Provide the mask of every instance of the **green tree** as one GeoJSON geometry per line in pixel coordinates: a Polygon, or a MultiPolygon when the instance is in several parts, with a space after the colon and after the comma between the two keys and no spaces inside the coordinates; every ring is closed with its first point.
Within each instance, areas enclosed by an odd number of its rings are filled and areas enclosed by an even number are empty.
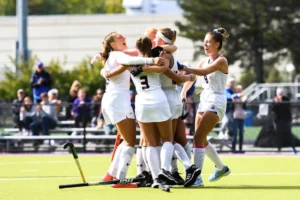
{"type": "MultiPolygon", "coordinates": [[[[180,5],[184,11],[185,22],[176,22],[182,36],[189,38],[195,43],[196,52],[195,53],[195,59],[201,52],[201,42],[207,31],[211,31],[217,27],[224,27],[231,35],[228,42],[225,46],[230,65],[237,61],[241,61],[241,67],[248,69],[253,68],[258,82],[264,82],[264,61],[268,60],[262,56],[268,52],[268,58],[276,62],[282,58],[281,51],[285,48],[292,50],[287,44],[284,44],[285,39],[284,34],[287,32],[282,29],[287,28],[287,24],[295,25],[297,21],[293,17],[298,16],[300,5],[297,0],[288,0],[284,1],[278,0],[233,0],[229,1],[219,0],[191,0],[187,1],[183,0],[179,0],[180,5]]],[[[291,38],[299,38],[298,31],[288,31],[291,38]]],[[[299,51],[295,53],[299,56],[299,51]]]]}
{"type": "MultiPolygon", "coordinates": [[[[28,0],[28,15],[40,15],[63,14],[88,14],[109,13],[124,13],[125,10],[122,6],[122,0],[28,0]]],[[[0,0],[0,15],[16,15],[16,0],[0,0]]]]}
{"type": "MultiPolygon", "coordinates": [[[[45,68],[50,74],[52,78],[53,82],[52,87],[59,89],[59,98],[63,100],[67,98],[71,85],[74,80],[78,80],[86,90],[88,95],[91,96],[95,93],[98,88],[105,89],[105,80],[99,73],[103,66],[101,62],[98,62],[93,65],[90,65],[91,58],[87,57],[80,63],[71,70],[64,70],[62,66],[64,67],[65,61],[56,60],[52,60],[45,68]]],[[[16,93],[18,89],[23,88],[28,96],[32,96],[32,89],[30,86],[30,78],[33,73],[35,69],[34,64],[36,60],[36,57],[32,57],[29,62],[29,67],[23,63],[17,64],[11,58],[11,62],[15,65],[15,70],[11,70],[11,68],[7,68],[4,73],[4,80],[0,81],[0,93],[1,99],[7,101],[11,101],[16,98],[16,93]]]]}

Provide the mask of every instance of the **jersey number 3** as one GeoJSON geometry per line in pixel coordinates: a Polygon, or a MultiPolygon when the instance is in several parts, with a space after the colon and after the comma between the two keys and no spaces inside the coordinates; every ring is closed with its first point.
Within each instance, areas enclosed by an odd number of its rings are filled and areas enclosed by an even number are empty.
{"type": "Polygon", "coordinates": [[[150,88],[148,81],[147,76],[142,76],[140,77],[141,83],[141,85],[143,90],[146,89],[150,88]]]}

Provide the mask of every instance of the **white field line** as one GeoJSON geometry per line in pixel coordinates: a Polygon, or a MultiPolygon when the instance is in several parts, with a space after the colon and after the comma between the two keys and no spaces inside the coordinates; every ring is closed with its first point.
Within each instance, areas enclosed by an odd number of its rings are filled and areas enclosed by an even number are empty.
{"type": "MultiPolygon", "coordinates": [[[[52,177],[27,177],[5,178],[1,178],[0,176],[0,181],[20,181],[37,180],[45,180],[64,179],[75,179],[82,178],[79,176],[54,176],[52,177]]],[[[265,172],[261,173],[231,173],[230,176],[266,176],[283,175],[300,175],[300,172],[285,172],[287,173],[279,172],[265,172]]],[[[102,177],[98,176],[88,176],[86,178],[101,180],[99,179],[102,177]]],[[[208,176],[211,174],[201,174],[204,176],[208,176]]],[[[134,176],[130,176],[128,177],[132,177],[134,176]]]]}
{"type": "MultiPolygon", "coordinates": [[[[73,163],[74,161],[74,159],[73,159],[69,161],[33,161],[17,162],[0,162],[0,166],[9,165],[31,165],[48,164],[60,164],[73,163]]],[[[85,161],[83,162],[92,163],[99,163],[104,162],[99,159],[99,161],[96,160],[92,161],[85,161]]]]}

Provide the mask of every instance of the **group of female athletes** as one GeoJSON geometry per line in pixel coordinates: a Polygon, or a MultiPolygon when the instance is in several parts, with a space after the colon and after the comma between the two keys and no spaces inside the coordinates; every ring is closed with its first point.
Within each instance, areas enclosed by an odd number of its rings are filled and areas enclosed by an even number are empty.
{"type": "MultiPolygon", "coordinates": [[[[204,49],[207,57],[202,60],[197,68],[190,68],[179,64],[174,56],[177,48],[174,44],[176,37],[176,31],[166,28],[158,30],[152,28],[146,30],[145,34],[136,41],[136,49],[128,49],[125,37],[119,33],[115,32],[110,33],[104,38],[102,52],[93,57],[92,62],[98,59],[102,60],[104,67],[101,71],[101,75],[107,79],[106,90],[102,100],[102,112],[106,123],[114,124],[124,140],[117,150],[113,161],[103,179],[105,180],[124,179],[132,159],[136,151],[137,159],[137,168],[138,176],[149,177],[138,186],[150,186],[154,188],[160,188],[165,185],[204,186],[201,176],[205,153],[211,159],[216,168],[214,173],[208,181],[215,181],[230,173],[230,169],[222,163],[214,147],[207,140],[207,135],[223,117],[226,109],[226,97],[224,93],[228,74],[228,64],[226,59],[220,52],[224,41],[228,36],[224,28],[219,28],[207,33],[204,40],[204,49]],[[201,76],[203,91],[200,97],[200,101],[195,122],[195,130],[193,151],[194,155],[194,164],[191,160],[191,148],[185,137],[184,124],[181,118],[183,106],[187,91],[196,79],[195,75],[201,76]],[[134,83],[137,93],[135,103],[135,114],[131,106],[129,94],[130,77],[134,83]],[[139,124],[141,133],[140,147],[135,151],[136,137],[136,119],[139,124]],[[186,177],[183,181],[178,172],[177,159],[182,163],[185,169],[186,177]],[[190,75],[177,75],[178,70],[185,70],[190,75]],[[181,93],[177,90],[177,84],[184,83],[181,93]]],[[[138,184],[116,184],[112,187],[136,187],[138,184]]]]}

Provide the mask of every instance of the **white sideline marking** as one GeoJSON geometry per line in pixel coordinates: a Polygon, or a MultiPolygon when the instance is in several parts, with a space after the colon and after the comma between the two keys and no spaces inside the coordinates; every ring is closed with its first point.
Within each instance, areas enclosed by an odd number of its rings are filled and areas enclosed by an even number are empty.
{"type": "MultiPolygon", "coordinates": [[[[82,178],[79,176],[58,176],[56,177],[31,177],[7,178],[1,178],[0,176],[0,181],[20,181],[37,180],[44,180],[63,179],[75,179],[82,178]]],[[[280,172],[265,172],[261,173],[231,173],[230,176],[260,176],[264,175],[268,176],[273,175],[300,175],[300,172],[288,172],[284,173],[280,172]]],[[[87,178],[100,180],[101,176],[89,176],[85,178],[87,178]]],[[[203,174],[203,176],[208,176],[211,174],[203,174]]],[[[134,176],[129,175],[128,177],[132,177],[134,176]]]]}
{"type": "MultiPolygon", "coordinates": [[[[29,165],[34,164],[38,165],[41,164],[60,164],[73,163],[74,161],[73,157],[72,160],[70,157],[70,161],[31,161],[27,162],[29,161],[21,162],[0,162],[0,166],[3,165],[22,165],[31,164],[29,165]]],[[[91,161],[85,161],[83,162],[92,163],[98,163],[102,161],[100,160],[93,160],[95,161],[89,160],[91,161]]]]}

